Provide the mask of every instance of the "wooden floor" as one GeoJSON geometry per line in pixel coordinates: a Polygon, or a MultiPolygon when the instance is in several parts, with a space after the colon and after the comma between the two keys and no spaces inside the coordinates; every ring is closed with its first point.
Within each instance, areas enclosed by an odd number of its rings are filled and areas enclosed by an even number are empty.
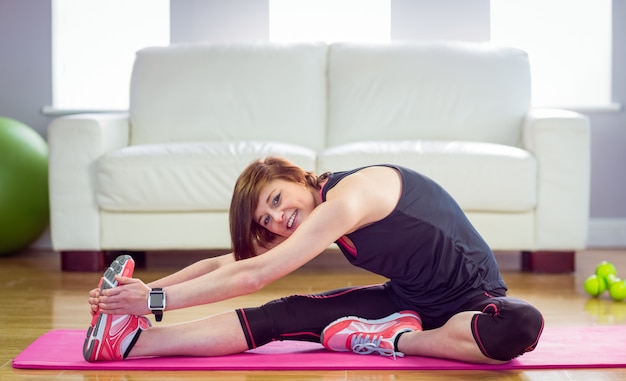
{"type": "MultiPolygon", "coordinates": [[[[0,259],[0,380],[152,380],[158,378],[164,380],[317,380],[321,381],[350,380],[384,381],[415,380],[596,380],[626,380],[626,369],[585,369],[513,371],[402,371],[310,371],[204,372],[200,371],[152,372],[94,371],[89,372],[16,370],[11,367],[12,359],[37,337],[49,330],[61,328],[85,329],[90,319],[86,301],[88,290],[94,287],[101,275],[94,273],[61,273],[58,254],[50,252],[26,252],[19,255],[0,259]]],[[[607,299],[590,299],[582,292],[582,283],[600,260],[609,260],[617,265],[619,275],[626,277],[626,250],[597,250],[577,253],[575,274],[557,275],[542,275],[519,272],[519,255],[512,253],[500,253],[497,258],[512,295],[529,300],[542,311],[548,326],[626,325],[626,302],[613,302],[607,299]]],[[[294,293],[317,292],[332,288],[377,282],[382,279],[346,265],[335,253],[324,253],[322,258],[255,294],[226,302],[167,313],[168,322],[183,321],[238,307],[258,305],[274,298],[294,293]]],[[[199,253],[148,253],[147,268],[134,273],[146,282],[164,275],[193,259],[199,253]]],[[[584,357],[584,347],[579,355],[584,357]]]]}

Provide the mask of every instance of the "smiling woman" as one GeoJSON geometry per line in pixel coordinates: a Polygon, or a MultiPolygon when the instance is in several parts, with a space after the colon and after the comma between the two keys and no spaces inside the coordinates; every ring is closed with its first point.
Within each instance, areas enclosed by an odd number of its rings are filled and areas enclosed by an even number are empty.
{"type": "MultiPolygon", "coordinates": [[[[312,201],[319,186],[319,182],[325,180],[326,176],[318,177],[314,174],[279,158],[269,158],[264,162],[259,161],[248,166],[240,176],[235,186],[229,212],[231,238],[236,256],[241,259],[256,256],[258,249],[269,249],[272,243],[280,236],[290,235],[286,223],[281,234],[265,227],[272,221],[271,217],[281,213],[276,208],[274,203],[280,203],[281,192],[276,187],[268,188],[271,183],[278,184],[289,189],[298,188],[306,192],[312,201]]],[[[300,205],[305,205],[307,201],[301,201],[300,205]]],[[[283,217],[279,215],[278,220],[282,221],[283,217]]]]}
{"type": "Polygon", "coordinates": [[[525,301],[505,296],[507,288],[501,276],[493,253],[451,196],[432,180],[408,168],[389,164],[372,165],[318,176],[280,158],[269,157],[252,162],[237,179],[231,204],[230,223],[234,252],[201,261],[169,276],[146,285],[138,279],[115,277],[119,287],[91,290],[89,301],[94,315],[84,347],[87,361],[121,360],[127,357],[184,355],[211,356],[242,352],[278,340],[320,341],[328,350],[392,356],[417,355],[491,364],[503,363],[534,349],[542,332],[544,318],[537,309],[525,301]],[[255,292],[272,282],[289,274],[322,253],[333,242],[337,243],[348,262],[390,280],[383,284],[350,287],[312,295],[294,295],[278,299],[256,308],[243,308],[183,324],[151,328],[143,315],[151,313],[146,304],[154,290],[167,297],[167,310],[211,303],[255,292]],[[118,326],[124,324],[123,334],[110,335],[109,328],[114,318],[118,326]],[[99,345],[117,349],[109,352],[99,350],[99,345]]]}

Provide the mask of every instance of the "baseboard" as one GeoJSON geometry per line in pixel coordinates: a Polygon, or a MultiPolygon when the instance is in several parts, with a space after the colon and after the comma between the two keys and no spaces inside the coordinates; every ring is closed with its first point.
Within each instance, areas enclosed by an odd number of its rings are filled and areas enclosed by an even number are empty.
{"type": "Polygon", "coordinates": [[[626,247],[626,219],[622,218],[590,218],[589,225],[588,248],[621,248],[626,247]]]}

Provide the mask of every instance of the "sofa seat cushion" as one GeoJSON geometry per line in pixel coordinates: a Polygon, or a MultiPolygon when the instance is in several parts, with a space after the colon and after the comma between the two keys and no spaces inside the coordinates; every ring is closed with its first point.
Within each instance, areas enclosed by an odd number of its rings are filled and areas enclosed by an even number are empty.
{"type": "Polygon", "coordinates": [[[431,178],[443,186],[457,201],[464,211],[499,212],[525,212],[533,209],[537,203],[537,178],[538,172],[536,159],[527,151],[516,147],[490,143],[458,141],[382,141],[380,142],[358,142],[332,147],[321,153],[318,158],[318,171],[334,171],[352,169],[360,166],[385,163],[402,165],[413,169],[431,178]]]}
{"type": "Polygon", "coordinates": [[[108,153],[98,160],[96,171],[96,197],[99,208],[110,211],[129,212],[184,212],[207,211],[228,211],[235,182],[242,170],[254,160],[260,157],[273,155],[285,157],[309,171],[315,170],[315,152],[309,148],[282,143],[240,141],[238,142],[197,142],[141,145],[131,146],[108,153]]]}

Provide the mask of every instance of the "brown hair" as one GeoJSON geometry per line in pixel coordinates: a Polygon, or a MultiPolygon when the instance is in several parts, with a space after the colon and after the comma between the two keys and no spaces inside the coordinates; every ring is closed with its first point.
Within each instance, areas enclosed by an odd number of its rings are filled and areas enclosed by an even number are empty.
{"type": "Polygon", "coordinates": [[[302,184],[313,189],[319,189],[319,181],[328,175],[318,177],[312,172],[308,172],[285,159],[276,157],[268,157],[253,161],[239,176],[235,185],[229,211],[229,220],[232,248],[237,260],[249,258],[257,255],[257,247],[269,248],[276,235],[255,222],[254,215],[261,189],[270,182],[276,179],[281,179],[302,184]]]}

